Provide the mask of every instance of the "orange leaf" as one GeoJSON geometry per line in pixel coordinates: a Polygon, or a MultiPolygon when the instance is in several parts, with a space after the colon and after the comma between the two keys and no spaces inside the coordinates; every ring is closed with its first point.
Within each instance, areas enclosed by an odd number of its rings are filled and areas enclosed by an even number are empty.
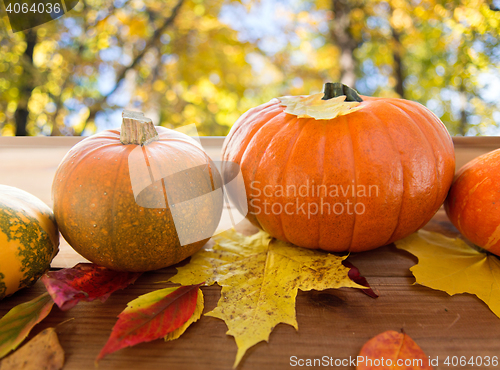
{"type": "Polygon", "coordinates": [[[0,361],[0,370],[14,369],[31,370],[38,370],[42,369],[51,370],[58,370],[63,368],[64,362],[64,352],[59,342],[56,332],[54,328],[47,328],[41,332],[22,347],[11,355],[0,361]]]}
{"type": "Polygon", "coordinates": [[[371,369],[384,370],[402,369],[409,370],[429,370],[433,368],[430,365],[427,357],[421,349],[408,335],[394,331],[386,331],[369,340],[362,348],[357,358],[357,370],[373,370],[371,369]]]}

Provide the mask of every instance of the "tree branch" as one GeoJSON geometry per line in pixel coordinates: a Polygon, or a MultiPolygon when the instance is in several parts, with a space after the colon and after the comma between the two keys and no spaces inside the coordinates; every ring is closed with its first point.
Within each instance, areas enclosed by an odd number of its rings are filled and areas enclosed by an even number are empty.
{"type": "Polygon", "coordinates": [[[467,98],[467,93],[462,78],[462,83],[460,84],[459,91],[460,116],[459,126],[458,129],[458,133],[463,136],[465,136],[468,130],[468,122],[467,103],[468,99],[467,98]]]}
{"type": "Polygon", "coordinates": [[[19,88],[20,95],[17,103],[17,107],[14,114],[16,125],[16,136],[26,136],[27,132],[26,128],[29,115],[28,104],[30,97],[31,99],[32,92],[36,86],[33,70],[33,55],[34,49],[38,41],[36,31],[30,29],[25,32],[26,48],[22,56],[23,74],[21,80],[21,84],[19,88]]]}
{"type": "Polygon", "coordinates": [[[120,83],[125,77],[127,72],[132,69],[141,61],[145,54],[160,38],[162,34],[174,21],[177,15],[184,0],[179,0],[175,7],[173,9],[171,14],[169,18],[167,18],[163,25],[158,28],[154,33],[152,37],[146,44],[143,50],[137,55],[132,63],[128,66],[124,68],[120,73],[114,88],[107,94],[106,94],[104,98],[108,97],[115,92],[118,87],[120,83]]]}
{"type": "Polygon", "coordinates": [[[393,66],[394,76],[396,80],[395,90],[401,98],[405,99],[405,92],[404,88],[405,74],[404,74],[402,57],[403,51],[403,47],[400,40],[400,34],[395,28],[391,26],[393,41],[394,41],[393,54],[393,58],[394,64],[393,66]]]}
{"type": "Polygon", "coordinates": [[[349,0],[332,0],[331,4],[331,8],[334,14],[334,18],[330,24],[330,31],[332,39],[340,49],[341,53],[339,62],[340,70],[340,75],[339,82],[354,88],[356,80],[356,67],[357,63],[354,56],[355,49],[359,46],[357,41],[351,33],[351,14],[352,10],[358,7],[357,3],[349,0]]]}
{"type": "MultiPolygon", "coordinates": [[[[56,109],[53,115],[53,123],[51,132],[51,136],[61,136],[62,134],[60,129],[57,124],[57,117],[61,109],[63,104],[62,97],[64,91],[74,73],[69,72],[66,77],[61,87],[59,96],[57,98],[53,96],[49,92],[49,96],[56,102],[56,109]]],[[[84,47],[84,41],[89,28],[89,23],[87,20],[86,14],[89,8],[86,0],[79,0],[83,3],[82,12],[82,17],[84,20],[84,26],[81,34],[80,41],[76,55],[81,55],[83,51],[84,47]]]]}
{"type": "MultiPolygon", "coordinates": [[[[147,51],[158,42],[161,36],[166,29],[172,25],[175,20],[184,1],[185,0],[179,0],[178,2],[172,10],[171,14],[160,27],[156,29],[153,35],[147,42],[143,50],[136,56],[131,64],[123,68],[118,75],[116,84],[111,91],[104,95],[96,102],[90,107],[90,112],[89,117],[86,121],[88,122],[94,119],[97,112],[101,109],[101,105],[116,91],[123,80],[125,79],[127,72],[135,68],[140,62],[143,58],[147,51]]],[[[82,131],[84,130],[87,123],[85,123],[84,127],[82,131]]]]}

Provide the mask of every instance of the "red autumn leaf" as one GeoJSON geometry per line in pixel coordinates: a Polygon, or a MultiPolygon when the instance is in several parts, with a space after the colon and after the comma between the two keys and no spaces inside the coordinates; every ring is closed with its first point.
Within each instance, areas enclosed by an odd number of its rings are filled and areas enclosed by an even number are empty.
{"type": "Polygon", "coordinates": [[[128,303],[127,308],[121,312],[109,338],[106,344],[97,357],[96,362],[100,360],[109,354],[123,348],[133,346],[140,343],[147,342],[163,337],[167,340],[174,339],[181,335],[186,328],[200,317],[203,309],[203,298],[198,285],[185,286],[162,289],[145,294],[128,303]]]}
{"type": "Polygon", "coordinates": [[[133,283],[142,273],[118,272],[90,263],[80,263],[74,267],[56,271],[48,272],[42,276],[41,280],[54,301],[58,305],[61,310],[67,310],[73,307],[80,301],[92,301],[99,298],[103,303],[114,291],[124,288],[133,283]]]}
{"type": "Polygon", "coordinates": [[[377,298],[378,296],[371,288],[365,277],[361,276],[361,275],[357,267],[356,267],[350,262],[346,260],[343,260],[342,263],[344,266],[350,269],[348,273],[348,277],[353,281],[363,286],[368,287],[367,289],[361,289],[362,292],[373,298],[377,298]]]}
{"type": "Polygon", "coordinates": [[[386,331],[369,340],[362,348],[357,358],[357,370],[370,370],[374,369],[381,370],[403,369],[408,370],[432,370],[427,357],[420,347],[405,333],[399,333],[395,331],[386,331]]]}

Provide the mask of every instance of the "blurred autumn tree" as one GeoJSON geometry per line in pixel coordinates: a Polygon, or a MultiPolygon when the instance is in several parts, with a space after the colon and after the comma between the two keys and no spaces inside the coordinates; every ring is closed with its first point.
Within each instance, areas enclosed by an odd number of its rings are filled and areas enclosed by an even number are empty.
{"type": "Polygon", "coordinates": [[[61,18],[25,32],[10,33],[5,12],[0,33],[0,128],[3,135],[85,135],[120,125],[120,112],[124,107],[143,111],[157,123],[173,128],[194,122],[202,135],[225,135],[238,116],[251,107],[280,95],[318,93],[326,80],[339,80],[357,88],[363,94],[381,96],[398,96],[418,101],[430,108],[443,120],[452,134],[498,134],[500,123],[498,103],[500,99],[500,12],[495,11],[495,4],[480,0],[327,0],[264,0],[256,1],[206,0],[81,0],[76,8],[61,18]]]}

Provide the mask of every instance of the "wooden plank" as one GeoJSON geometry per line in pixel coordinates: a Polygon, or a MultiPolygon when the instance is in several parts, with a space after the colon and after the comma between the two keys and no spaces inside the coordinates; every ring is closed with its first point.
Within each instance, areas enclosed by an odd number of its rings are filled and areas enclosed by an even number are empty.
{"type": "MultiPolygon", "coordinates": [[[[446,356],[498,356],[498,341],[500,337],[500,320],[480,301],[471,295],[459,295],[451,298],[445,293],[412,284],[414,280],[411,276],[391,277],[376,276],[379,268],[372,257],[378,253],[383,253],[388,264],[399,269],[408,269],[413,263],[412,258],[403,257],[402,252],[380,249],[369,254],[358,254],[355,264],[363,262],[370,284],[381,296],[375,300],[354,289],[329,290],[320,292],[299,292],[297,299],[297,316],[299,332],[287,325],[278,325],[271,335],[269,344],[262,342],[249,350],[239,369],[285,369],[290,367],[290,357],[312,359],[327,356],[336,359],[355,357],[366,340],[385,330],[403,330],[419,343],[428,356],[441,358],[441,365],[438,369],[449,368],[442,364],[446,356]]],[[[233,339],[225,334],[227,328],[221,320],[204,316],[178,340],[166,343],[160,340],[123,350],[109,356],[100,363],[99,369],[140,369],[163,368],[186,369],[230,369],[237,350],[233,339]]],[[[47,327],[56,326],[70,318],[74,319],[56,328],[67,357],[66,369],[89,369],[100,350],[105,343],[117,316],[130,300],[140,295],[167,285],[155,283],[166,280],[174,274],[174,268],[146,273],[133,285],[112,295],[107,302],[82,303],[66,313],[54,308],[46,320],[36,327],[30,337],[47,327]]],[[[0,307],[0,316],[13,306],[35,297],[44,290],[38,282],[32,289],[22,291],[3,301],[0,307]]],[[[214,308],[220,296],[220,289],[216,286],[204,288],[206,312],[214,308]]]]}
{"type": "Polygon", "coordinates": [[[454,147],[455,147],[456,165],[457,170],[472,159],[478,156],[483,154],[500,148],[500,137],[453,137],[454,147]]]}
{"type": "MultiPolygon", "coordinates": [[[[0,137],[0,161],[3,160],[2,155],[3,149],[22,148],[22,149],[45,148],[65,148],[67,150],[86,137],[48,137],[40,136],[38,137],[0,137]]],[[[484,153],[500,148],[500,137],[452,137],[456,151],[456,168],[458,169],[470,160],[484,153]]],[[[225,137],[200,137],[201,144],[208,151],[210,155],[215,161],[225,137]]],[[[63,156],[57,155],[52,158],[58,158],[63,156]]],[[[31,158],[38,159],[34,154],[31,158]]]]}
{"type": "MultiPolygon", "coordinates": [[[[0,149],[6,147],[11,147],[16,148],[20,147],[27,148],[41,147],[45,148],[50,147],[63,147],[70,148],[87,137],[80,136],[68,136],[48,137],[44,136],[26,137],[14,137],[0,136],[0,149]]],[[[225,137],[221,136],[201,136],[199,139],[203,147],[217,147],[221,148],[225,137]]]]}

